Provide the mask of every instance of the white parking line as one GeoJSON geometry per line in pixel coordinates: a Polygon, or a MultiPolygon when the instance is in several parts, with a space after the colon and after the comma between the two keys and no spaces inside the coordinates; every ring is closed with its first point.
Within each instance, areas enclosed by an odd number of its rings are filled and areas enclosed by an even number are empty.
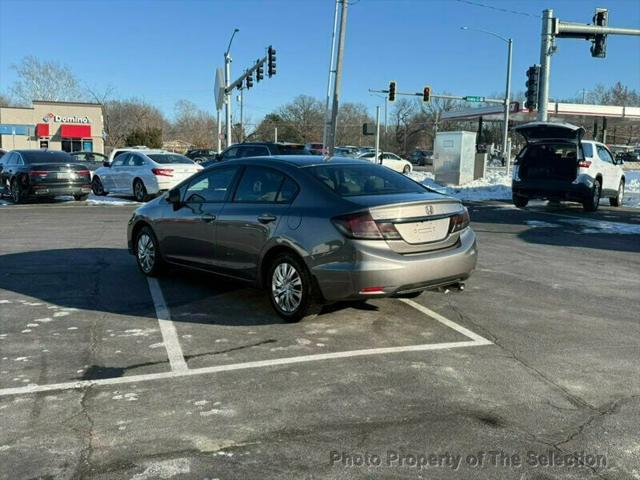
{"type": "Polygon", "coordinates": [[[174,324],[171,320],[169,311],[157,279],[149,277],[147,277],[149,289],[152,297],[164,345],[166,349],[170,365],[172,371],[180,372],[188,369],[178,338],[176,329],[174,324]]]}
{"type": "Polygon", "coordinates": [[[366,349],[291,357],[207,367],[188,369],[177,337],[175,327],[170,319],[168,310],[157,280],[149,278],[149,285],[172,367],[172,371],[168,372],[102,379],[60,383],[56,384],[28,386],[0,389],[0,397],[16,395],[87,388],[91,386],[124,384],[184,377],[248,369],[262,368],[313,362],[318,361],[398,353],[443,350],[466,347],[490,345],[492,342],[433,311],[411,300],[401,299],[404,303],[471,339],[465,341],[366,349]]]}

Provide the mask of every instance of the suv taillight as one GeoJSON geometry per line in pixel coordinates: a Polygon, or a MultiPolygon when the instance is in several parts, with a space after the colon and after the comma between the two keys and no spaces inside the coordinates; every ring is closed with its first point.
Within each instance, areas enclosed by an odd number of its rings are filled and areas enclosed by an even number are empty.
{"type": "Polygon", "coordinates": [[[588,168],[591,166],[592,162],[588,160],[582,160],[578,163],[578,167],[581,168],[588,168]]]}
{"type": "Polygon", "coordinates": [[[369,212],[360,212],[362,213],[349,214],[333,218],[332,221],[341,233],[350,238],[358,239],[375,240],[385,239],[392,240],[401,238],[399,233],[392,223],[376,223],[371,216],[369,212]]]}
{"type": "Polygon", "coordinates": [[[467,208],[465,206],[464,211],[460,213],[451,217],[450,222],[450,233],[452,233],[463,230],[465,228],[470,225],[470,219],[467,208]]]}

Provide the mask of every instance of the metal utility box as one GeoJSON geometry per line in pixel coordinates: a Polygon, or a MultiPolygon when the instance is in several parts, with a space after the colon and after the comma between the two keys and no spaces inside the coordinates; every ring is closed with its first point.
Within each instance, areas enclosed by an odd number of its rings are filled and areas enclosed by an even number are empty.
{"type": "Polygon", "coordinates": [[[447,185],[461,185],[473,181],[474,177],[476,148],[476,133],[465,131],[456,131],[452,132],[437,132],[434,144],[433,166],[436,182],[447,185]]]}

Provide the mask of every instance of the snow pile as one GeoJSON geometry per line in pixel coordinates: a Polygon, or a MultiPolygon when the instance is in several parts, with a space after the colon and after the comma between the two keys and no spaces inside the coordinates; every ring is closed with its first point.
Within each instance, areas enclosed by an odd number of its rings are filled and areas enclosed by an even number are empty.
{"type": "Polygon", "coordinates": [[[640,170],[631,170],[629,171],[625,171],[626,183],[625,194],[625,198],[622,205],[629,207],[640,208],[640,170]]]}
{"type": "Polygon", "coordinates": [[[505,172],[497,171],[488,171],[485,177],[478,179],[464,185],[452,186],[446,186],[436,183],[432,173],[418,172],[413,172],[409,174],[411,178],[438,192],[457,198],[464,201],[503,200],[511,200],[512,196],[511,191],[511,175],[507,176],[505,172]]]}
{"type": "Polygon", "coordinates": [[[96,196],[92,193],[87,200],[87,204],[98,205],[142,205],[142,204],[126,197],[117,197],[108,195],[106,196],[96,196]]]}

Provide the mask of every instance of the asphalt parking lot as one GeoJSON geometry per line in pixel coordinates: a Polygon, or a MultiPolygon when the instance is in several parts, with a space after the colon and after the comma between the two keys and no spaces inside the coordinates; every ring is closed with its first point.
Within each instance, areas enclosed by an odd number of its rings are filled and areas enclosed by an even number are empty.
{"type": "Polygon", "coordinates": [[[427,292],[412,301],[392,299],[329,306],[315,319],[291,325],[280,322],[260,292],[208,275],[174,271],[156,282],[142,276],[126,250],[125,228],[133,205],[94,205],[71,202],[0,207],[0,478],[192,479],[311,478],[640,479],[640,321],[640,210],[603,207],[596,214],[584,214],[578,207],[537,205],[523,211],[498,201],[469,205],[480,248],[479,266],[463,292],[427,292]]]}

